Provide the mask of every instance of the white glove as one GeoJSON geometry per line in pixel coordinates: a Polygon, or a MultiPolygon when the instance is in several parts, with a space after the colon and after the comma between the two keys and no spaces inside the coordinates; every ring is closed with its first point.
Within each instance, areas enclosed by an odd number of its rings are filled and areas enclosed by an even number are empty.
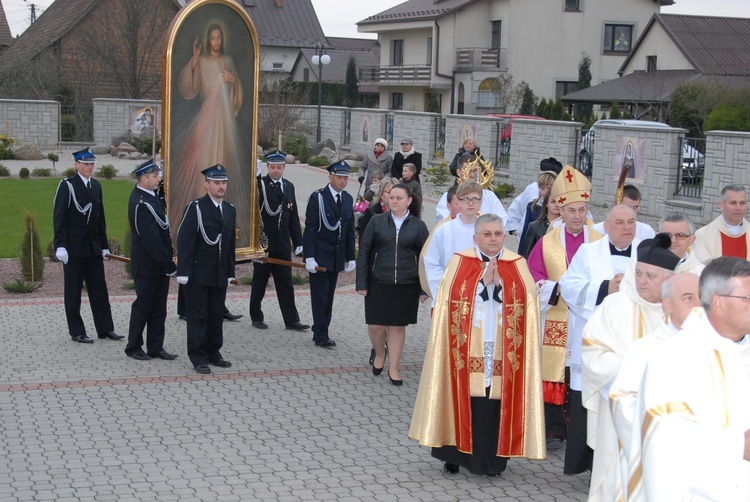
{"type": "Polygon", "coordinates": [[[102,249],[102,256],[105,260],[107,259],[107,255],[110,254],[110,250],[108,249],[102,249]]]}
{"type": "Polygon", "coordinates": [[[259,159],[257,159],[256,168],[256,177],[261,175],[262,169],[262,161],[259,159]]]}
{"type": "Polygon", "coordinates": [[[300,255],[303,251],[303,246],[298,246],[294,251],[294,255],[300,255]]]}
{"type": "Polygon", "coordinates": [[[177,276],[176,279],[179,284],[185,285],[188,283],[189,277],[187,276],[177,276]]]}
{"type": "Polygon", "coordinates": [[[64,247],[61,247],[56,249],[56,258],[64,264],[67,264],[68,262],[69,257],[67,251],[64,247]]]}
{"type": "Polygon", "coordinates": [[[315,268],[319,266],[314,258],[307,258],[306,261],[306,270],[310,273],[312,274],[317,272],[315,268]]]}
{"type": "Polygon", "coordinates": [[[233,277],[229,278],[228,279],[228,285],[233,285],[232,282],[235,281],[235,278],[233,277]]]}
{"type": "Polygon", "coordinates": [[[356,262],[353,260],[350,261],[346,263],[344,270],[346,272],[350,272],[354,271],[356,266],[356,262]]]}

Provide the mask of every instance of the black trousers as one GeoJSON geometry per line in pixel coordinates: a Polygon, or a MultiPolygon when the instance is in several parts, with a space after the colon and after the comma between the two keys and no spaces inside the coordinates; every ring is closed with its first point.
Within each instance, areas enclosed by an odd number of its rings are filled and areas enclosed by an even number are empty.
{"type": "MultiPolygon", "coordinates": [[[[471,397],[472,446],[473,450],[471,454],[461,452],[454,446],[446,446],[438,448],[432,448],[432,456],[444,462],[458,465],[465,468],[474,475],[498,475],[506,469],[508,458],[497,456],[497,452],[500,418],[500,400],[490,399],[486,397],[471,397]]],[[[485,394],[489,396],[489,388],[485,394]]]]}
{"type": "Polygon", "coordinates": [[[567,436],[567,425],[563,405],[557,405],[545,402],[544,405],[545,419],[546,433],[546,437],[555,436],[565,440],[567,436]]]}
{"type": "Polygon", "coordinates": [[[187,319],[187,346],[188,356],[194,366],[202,365],[222,358],[220,351],[223,345],[223,314],[227,288],[207,286],[189,282],[183,287],[187,319]]]}
{"type": "Polygon", "coordinates": [[[70,257],[68,263],[63,265],[64,277],[64,300],[66,317],[70,336],[74,338],[81,335],[86,335],[86,330],[80,313],[82,289],[83,282],[86,282],[88,296],[97,334],[104,334],[114,330],[103,264],[103,257],[99,256],[82,258],[78,257],[70,257]]]}
{"type": "MultiPolygon", "coordinates": [[[[264,297],[270,276],[273,276],[276,293],[285,326],[290,326],[300,321],[294,298],[294,290],[291,267],[281,265],[253,262],[254,269],[251,288],[249,308],[250,317],[253,322],[264,321],[264,315],[261,308],[261,304],[264,297]]],[[[269,253],[269,257],[290,261],[292,254],[269,253]]]]}
{"type": "Polygon", "coordinates": [[[134,276],[136,300],[132,303],[127,345],[125,349],[127,355],[142,349],[143,343],[143,332],[146,328],[147,336],[147,353],[153,356],[163,349],[165,334],[165,323],[167,312],[167,298],[169,290],[170,278],[164,274],[160,276],[134,276]]]}
{"type": "Polygon", "coordinates": [[[313,335],[313,341],[325,341],[329,340],[329,327],[332,317],[333,301],[337,282],[338,272],[331,272],[327,271],[310,274],[311,305],[313,317],[313,323],[312,327],[313,335]]]}
{"type": "Polygon", "coordinates": [[[587,428],[587,411],[582,404],[582,397],[580,391],[574,391],[569,388],[566,394],[566,401],[563,408],[568,426],[566,447],[563,474],[576,474],[591,470],[593,458],[593,450],[586,444],[587,428]]]}
{"type": "MultiPolygon", "coordinates": [[[[186,310],[184,296],[184,292],[183,287],[185,286],[181,284],[178,286],[177,307],[177,312],[178,316],[186,316],[186,310]]],[[[224,314],[229,313],[229,309],[224,306],[224,314]]]]}

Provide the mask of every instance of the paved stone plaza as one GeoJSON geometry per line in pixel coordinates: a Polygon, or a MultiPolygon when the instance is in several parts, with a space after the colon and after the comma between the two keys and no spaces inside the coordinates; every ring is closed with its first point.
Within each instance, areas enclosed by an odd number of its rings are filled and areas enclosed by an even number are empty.
{"type": "MultiPolygon", "coordinates": [[[[123,354],[125,343],[97,339],[93,345],[74,344],[67,334],[62,298],[3,301],[0,305],[1,338],[7,355],[0,377],[0,501],[54,500],[63,501],[148,500],[208,501],[395,500],[451,501],[460,500],[551,501],[585,500],[590,475],[562,476],[562,450],[550,453],[547,461],[510,460],[505,474],[495,478],[441,472],[442,464],[407,436],[429,329],[429,303],[420,307],[419,324],[408,328],[404,357],[403,388],[390,385],[385,373],[374,378],[367,363],[370,345],[363,319],[362,299],[350,285],[337,291],[331,336],[338,344],[333,350],[314,347],[310,334],[285,330],[274,294],[270,290],[263,307],[270,330],[253,330],[247,317],[249,286],[231,288],[226,304],[232,312],[246,314],[241,321],[224,323],[224,357],[234,364],[228,371],[216,368],[211,376],[196,375],[186,356],[185,324],[176,317],[176,297],[170,296],[165,349],[179,354],[177,361],[136,361],[123,354]]],[[[302,214],[310,192],[326,183],[326,172],[316,168],[288,166],[286,176],[296,185],[302,214]]],[[[110,298],[117,332],[126,335],[132,296],[110,298]]],[[[303,289],[296,296],[302,322],[311,323],[309,292],[303,289]]],[[[424,212],[428,227],[434,225],[434,200],[427,199],[424,212]]],[[[87,300],[83,303],[84,322],[93,326],[87,300]]],[[[354,195],[358,186],[353,177],[348,188],[354,195]]]]}

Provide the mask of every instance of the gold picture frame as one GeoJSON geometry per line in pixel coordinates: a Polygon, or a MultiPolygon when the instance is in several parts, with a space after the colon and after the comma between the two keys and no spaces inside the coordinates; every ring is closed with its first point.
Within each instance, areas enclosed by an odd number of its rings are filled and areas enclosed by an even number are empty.
{"type": "Polygon", "coordinates": [[[164,180],[169,218],[177,229],[185,208],[190,202],[206,193],[200,171],[217,163],[226,166],[229,178],[225,200],[235,206],[237,213],[236,260],[244,261],[266,255],[260,243],[261,220],[259,211],[256,172],[257,154],[256,150],[260,61],[258,36],[251,19],[245,10],[233,0],[194,0],[180,10],[169,28],[163,61],[163,105],[162,109],[164,180]]]}

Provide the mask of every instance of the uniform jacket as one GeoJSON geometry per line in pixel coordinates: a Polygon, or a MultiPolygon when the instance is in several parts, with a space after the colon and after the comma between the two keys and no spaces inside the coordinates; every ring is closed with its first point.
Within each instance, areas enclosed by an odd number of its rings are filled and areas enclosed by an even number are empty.
{"type": "Polygon", "coordinates": [[[356,290],[367,290],[369,282],[392,284],[411,284],[419,282],[419,271],[418,262],[421,251],[429,235],[429,231],[423,221],[411,215],[404,220],[397,237],[395,224],[390,211],[373,217],[368,225],[360,242],[356,272],[356,290]]]}
{"type": "Polygon", "coordinates": [[[188,276],[189,282],[214,287],[227,287],[228,279],[235,277],[235,230],[236,212],[234,207],[226,202],[222,202],[223,219],[222,214],[208,194],[188,204],[178,231],[178,261],[177,276],[188,276]],[[200,209],[206,239],[200,229],[197,209],[200,209]],[[218,245],[209,245],[206,240],[214,241],[221,234],[218,245]]]}
{"type": "Polygon", "coordinates": [[[139,276],[162,276],[175,272],[176,268],[173,259],[173,251],[170,227],[162,228],[161,223],[169,223],[167,218],[166,211],[161,199],[135,186],[131,194],[128,207],[128,216],[132,231],[131,268],[134,275],[139,276]]]}
{"type": "Polygon", "coordinates": [[[76,175],[60,182],[57,189],[54,200],[53,218],[54,234],[54,245],[56,249],[62,247],[66,249],[70,257],[89,257],[101,255],[101,250],[109,248],[106,227],[101,185],[97,180],[90,178],[91,186],[91,195],[80,176],[76,175]],[[76,199],[79,206],[83,208],[90,203],[92,204],[90,214],[81,214],[76,205],[76,199]],[[69,189],[72,185],[73,190],[72,195],[69,189]]]}
{"type": "Polygon", "coordinates": [[[339,272],[343,270],[346,262],[355,260],[355,246],[353,200],[352,196],[345,191],[341,191],[342,199],[342,207],[340,212],[328,186],[312,193],[308,201],[306,212],[305,230],[303,236],[304,258],[314,258],[320,267],[324,267],[331,272],[339,272]],[[342,225],[336,230],[332,231],[327,229],[319,210],[319,197],[322,197],[325,216],[330,225],[335,226],[340,219],[342,225]]]}
{"type": "Polygon", "coordinates": [[[283,189],[283,194],[280,188],[271,186],[272,180],[269,175],[258,177],[259,189],[260,212],[263,224],[263,231],[268,239],[268,253],[291,255],[293,248],[302,245],[302,234],[295,194],[294,185],[282,177],[283,189]],[[269,215],[264,205],[264,200],[263,186],[267,199],[268,207],[271,212],[275,212],[281,203],[281,212],[274,216],[269,215]]]}

